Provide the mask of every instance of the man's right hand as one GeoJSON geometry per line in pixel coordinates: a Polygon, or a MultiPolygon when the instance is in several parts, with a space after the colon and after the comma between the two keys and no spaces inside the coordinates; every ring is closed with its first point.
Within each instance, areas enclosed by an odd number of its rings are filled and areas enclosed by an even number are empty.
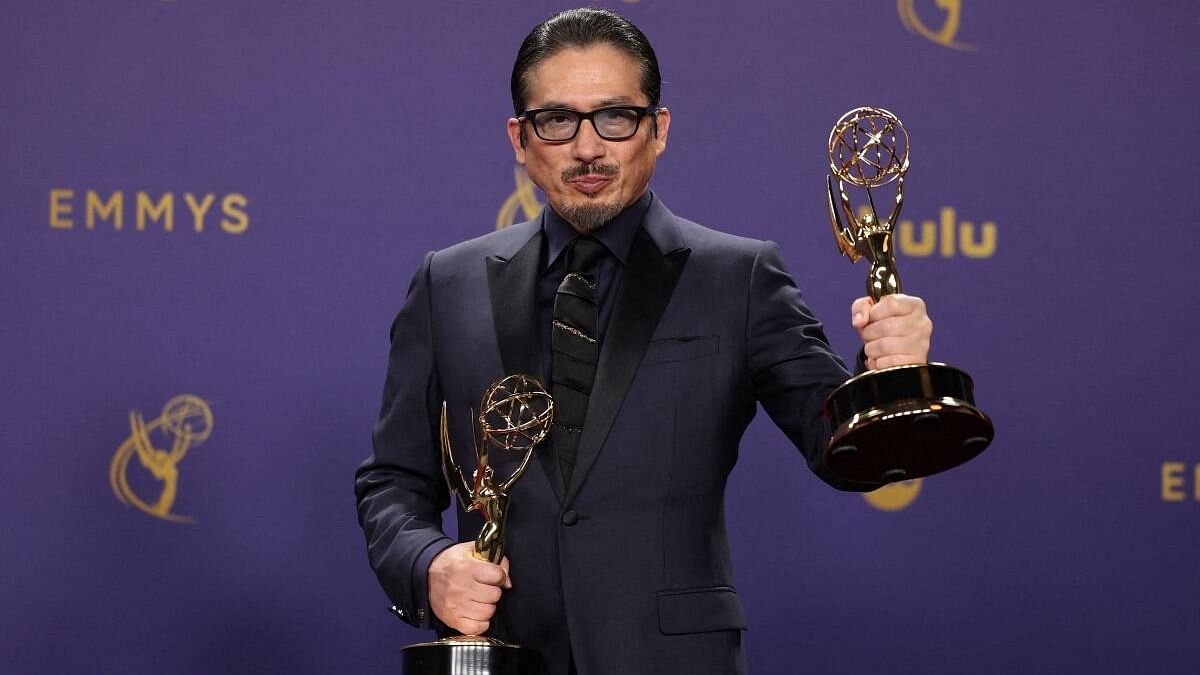
{"type": "Polygon", "coordinates": [[[430,605],[436,616],[446,625],[464,634],[481,635],[487,631],[503,589],[512,588],[508,575],[509,561],[504,557],[499,565],[474,558],[474,542],[464,542],[449,547],[436,556],[430,564],[428,579],[430,605]]]}

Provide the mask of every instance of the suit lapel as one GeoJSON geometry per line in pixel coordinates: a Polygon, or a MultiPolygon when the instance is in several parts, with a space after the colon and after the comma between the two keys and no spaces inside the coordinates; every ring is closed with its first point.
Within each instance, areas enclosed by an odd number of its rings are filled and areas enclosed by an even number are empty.
{"type": "Polygon", "coordinates": [[[677,238],[671,214],[655,199],[644,221],[645,230],[639,231],[633,243],[609,326],[605,335],[582,436],[577,451],[577,461],[564,503],[570,505],[594,463],[639,366],[650,339],[669,300],[690,253],[677,238]]]}
{"type": "Polygon", "coordinates": [[[505,375],[522,373],[540,378],[540,344],[536,300],[536,291],[542,236],[540,229],[510,260],[496,255],[486,259],[492,315],[505,375]]]}
{"type": "MultiPolygon", "coordinates": [[[[540,226],[534,235],[510,259],[495,255],[486,259],[490,300],[494,324],[505,375],[523,373],[537,378],[549,391],[549,385],[541,371],[541,350],[536,288],[539,272],[543,235],[540,226]]],[[[535,453],[558,499],[562,501],[565,490],[551,445],[547,440],[536,448],[535,453]]]]}

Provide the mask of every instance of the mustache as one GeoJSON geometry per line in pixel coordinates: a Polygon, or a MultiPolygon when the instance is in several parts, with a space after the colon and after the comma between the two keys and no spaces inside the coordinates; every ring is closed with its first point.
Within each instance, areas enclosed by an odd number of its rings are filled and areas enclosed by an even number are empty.
{"type": "Polygon", "coordinates": [[[619,168],[617,164],[608,164],[592,163],[594,164],[581,165],[569,168],[562,172],[562,180],[565,182],[580,177],[590,175],[595,175],[607,177],[615,176],[618,172],[619,168]]]}

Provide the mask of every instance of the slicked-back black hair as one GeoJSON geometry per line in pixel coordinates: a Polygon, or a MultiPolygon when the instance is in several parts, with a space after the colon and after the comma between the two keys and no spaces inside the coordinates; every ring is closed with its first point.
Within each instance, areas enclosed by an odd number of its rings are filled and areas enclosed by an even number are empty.
{"type": "Polygon", "coordinates": [[[563,11],[549,18],[534,28],[521,44],[511,75],[511,90],[515,114],[520,115],[526,108],[528,73],[542,60],[567,47],[583,48],[598,44],[608,44],[630,55],[638,64],[641,70],[641,89],[648,99],[650,106],[657,106],[660,98],[661,77],[655,52],[644,34],[633,24],[615,12],[593,8],[579,8],[563,11]]]}

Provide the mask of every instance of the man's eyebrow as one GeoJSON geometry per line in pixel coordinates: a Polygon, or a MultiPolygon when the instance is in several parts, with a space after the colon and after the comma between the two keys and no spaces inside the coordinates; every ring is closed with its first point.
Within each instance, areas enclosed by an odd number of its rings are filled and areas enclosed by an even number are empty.
{"type": "MultiPolygon", "coordinates": [[[[628,96],[619,96],[602,99],[597,103],[596,108],[601,108],[618,105],[626,105],[632,103],[634,99],[628,96]]],[[[558,109],[578,111],[577,108],[561,101],[549,100],[538,106],[537,109],[558,109]]]]}
{"type": "Polygon", "coordinates": [[[615,105],[629,104],[629,103],[633,102],[633,98],[626,96],[619,96],[617,97],[602,99],[599,103],[599,107],[605,107],[615,105]]]}

